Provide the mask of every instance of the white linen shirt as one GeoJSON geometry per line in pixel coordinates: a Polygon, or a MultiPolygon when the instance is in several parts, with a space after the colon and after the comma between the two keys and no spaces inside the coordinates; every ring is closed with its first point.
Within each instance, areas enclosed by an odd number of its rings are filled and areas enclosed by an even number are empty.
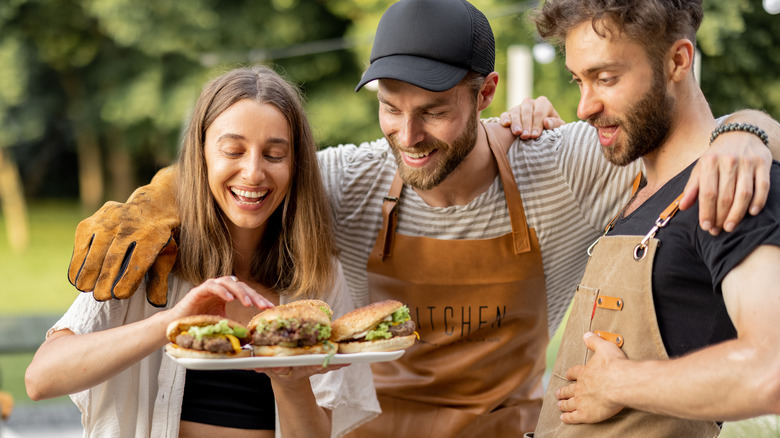
{"type": "MultiPolygon", "coordinates": [[[[186,370],[165,354],[162,348],[104,382],[69,396],[81,411],[85,437],[126,437],[143,438],[178,437],[186,370]]],[[[332,437],[339,437],[377,416],[380,410],[373,384],[372,376],[369,364],[353,364],[348,367],[310,377],[317,404],[332,411],[332,437]]],[[[97,302],[91,293],[81,293],[62,318],[47,332],[47,336],[55,330],[69,329],[77,335],[100,331],[142,320],[171,307],[192,289],[193,285],[172,274],[169,278],[168,307],[156,308],[146,301],[145,281],[130,299],[97,302]]],[[[323,300],[329,303],[334,313],[334,319],[352,309],[353,305],[339,264],[335,288],[323,300]]],[[[281,437],[277,415],[276,437],[281,437]]]]}

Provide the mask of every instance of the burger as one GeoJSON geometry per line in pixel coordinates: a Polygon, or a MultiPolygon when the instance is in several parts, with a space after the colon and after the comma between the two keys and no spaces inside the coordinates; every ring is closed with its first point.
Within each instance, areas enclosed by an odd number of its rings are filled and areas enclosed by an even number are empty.
{"type": "Polygon", "coordinates": [[[249,322],[248,326],[255,356],[289,356],[307,354],[325,354],[333,352],[335,347],[329,342],[331,331],[331,314],[330,307],[324,302],[317,300],[302,300],[268,309],[258,314],[249,322]]]}
{"type": "Polygon", "coordinates": [[[415,324],[410,318],[408,308],[402,302],[394,300],[384,300],[353,310],[334,321],[331,327],[331,340],[338,343],[338,353],[375,352],[391,351],[404,349],[413,345],[417,337],[415,324]]]}
{"type": "Polygon", "coordinates": [[[193,315],[173,321],[167,326],[166,335],[170,342],[166,347],[166,351],[172,356],[182,358],[230,358],[250,356],[250,350],[241,348],[250,341],[249,330],[237,322],[215,315],[193,315]]]}

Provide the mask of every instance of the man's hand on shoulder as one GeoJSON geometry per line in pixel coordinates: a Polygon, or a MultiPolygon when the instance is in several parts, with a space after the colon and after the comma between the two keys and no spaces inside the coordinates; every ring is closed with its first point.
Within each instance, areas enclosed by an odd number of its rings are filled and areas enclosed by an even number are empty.
{"type": "Polygon", "coordinates": [[[510,128],[512,134],[519,137],[524,140],[538,138],[544,129],[554,129],[561,126],[566,123],[558,114],[550,101],[544,96],[540,96],[535,99],[526,98],[518,105],[500,115],[500,122],[502,126],[510,128]]]}
{"type": "Polygon", "coordinates": [[[697,163],[685,188],[680,208],[684,210],[691,207],[698,200],[700,228],[716,236],[723,230],[730,232],[737,226],[747,212],[754,216],[763,209],[769,192],[769,176],[772,159],[780,159],[780,124],[765,113],[753,110],[741,110],[729,116],[723,123],[749,123],[762,129],[768,137],[769,145],[764,144],[763,140],[752,133],[741,131],[733,131],[717,136],[697,163]]]}

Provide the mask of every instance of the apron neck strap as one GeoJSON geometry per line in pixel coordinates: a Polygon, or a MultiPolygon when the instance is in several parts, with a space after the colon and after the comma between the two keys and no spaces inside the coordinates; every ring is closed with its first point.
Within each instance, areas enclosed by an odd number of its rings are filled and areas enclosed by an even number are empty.
{"type": "MultiPolygon", "coordinates": [[[[636,176],[632,184],[631,199],[635,196],[639,189],[641,185],[643,179],[643,175],[641,170],[636,176]]],[[[616,221],[622,214],[630,203],[630,199],[629,201],[612,219],[606,226],[604,230],[604,235],[606,235],[613,227],[616,221]]]]}
{"type": "Polygon", "coordinates": [[[489,146],[496,160],[501,178],[510,217],[515,254],[525,253],[531,250],[530,246],[529,233],[521,195],[515,179],[507,156],[507,152],[495,138],[494,134],[487,130],[483,123],[480,123],[486,135],[489,146]]]}
{"type": "Polygon", "coordinates": [[[396,171],[387,196],[383,198],[382,210],[383,222],[382,230],[378,236],[377,246],[379,249],[379,255],[382,260],[391,255],[392,249],[392,242],[395,230],[397,219],[397,206],[403,186],[403,182],[398,171],[396,171]]]}

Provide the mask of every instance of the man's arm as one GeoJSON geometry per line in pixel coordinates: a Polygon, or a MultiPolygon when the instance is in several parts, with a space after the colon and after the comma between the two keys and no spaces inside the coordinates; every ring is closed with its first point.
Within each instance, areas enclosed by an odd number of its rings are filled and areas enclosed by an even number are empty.
{"type": "Polygon", "coordinates": [[[723,123],[748,123],[758,126],[767,134],[769,141],[769,150],[755,134],[735,131],[722,134],[716,138],[708,152],[701,157],[688,182],[680,206],[684,210],[694,205],[698,194],[699,207],[699,222],[702,229],[716,236],[722,229],[730,233],[742,219],[748,210],[752,216],[759,213],[765,204],[769,189],[769,170],[772,160],[780,160],[780,124],[764,112],[753,110],[742,110],[731,115],[723,123]]]}
{"type": "Polygon", "coordinates": [[[573,384],[559,390],[559,406],[564,413],[562,418],[565,423],[592,423],[606,420],[625,406],[660,414],[693,419],[720,421],[730,421],[768,414],[780,414],[780,325],[777,320],[780,310],[777,286],[780,282],[780,246],[759,246],[724,278],[722,288],[728,313],[738,333],[739,338],[708,347],[680,358],[666,361],[628,361],[617,346],[592,334],[586,335],[586,345],[595,352],[587,365],[572,368],[566,378],[578,380],[573,384]]]}

